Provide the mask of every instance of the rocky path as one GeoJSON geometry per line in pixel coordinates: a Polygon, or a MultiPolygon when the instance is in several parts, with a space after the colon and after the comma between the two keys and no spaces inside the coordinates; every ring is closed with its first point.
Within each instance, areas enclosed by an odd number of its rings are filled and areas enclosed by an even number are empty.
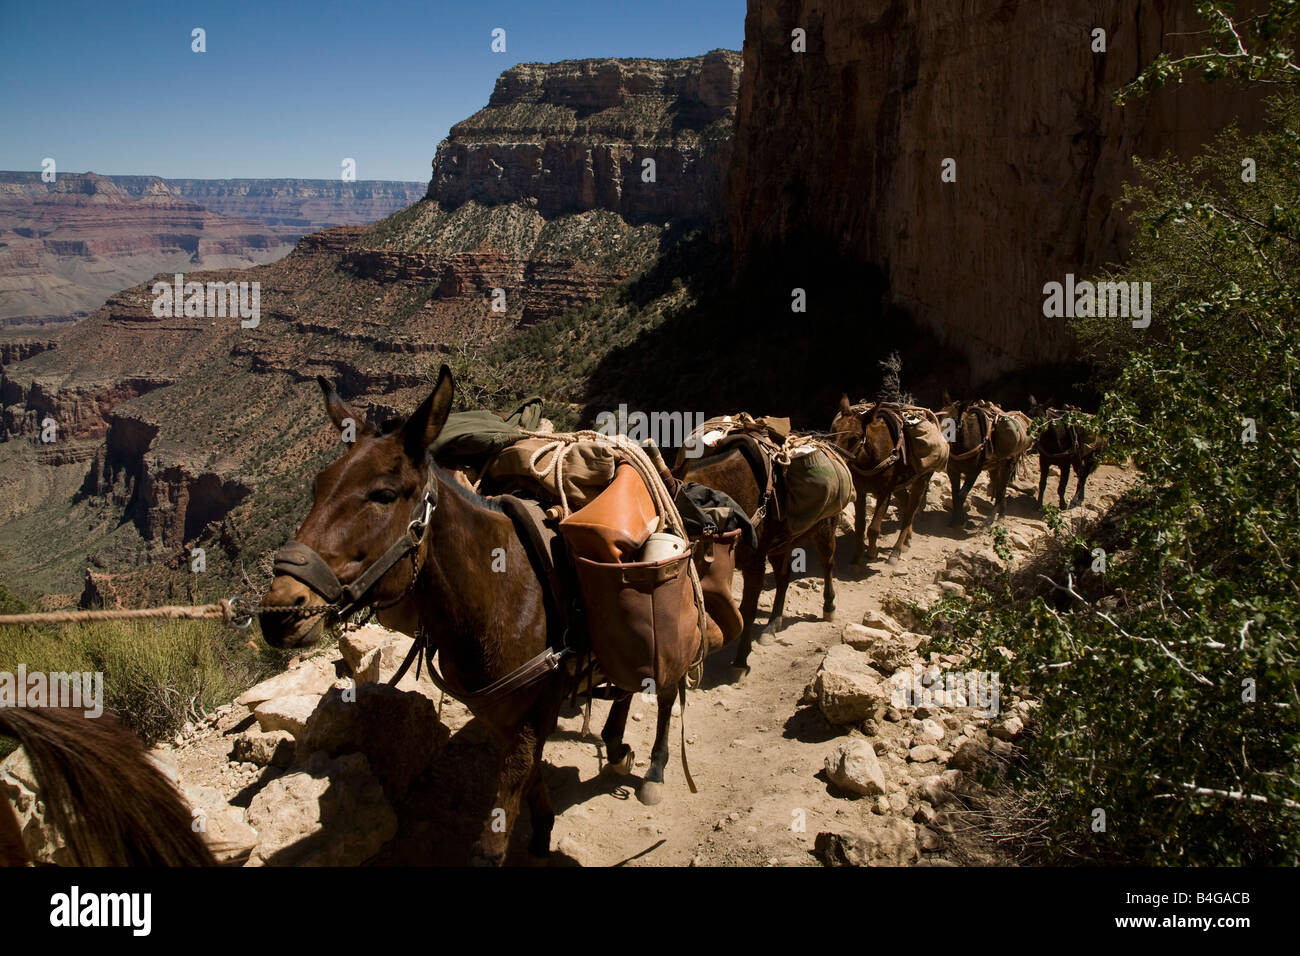
{"type": "MultiPolygon", "coordinates": [[[[702,688],[690,694],[685,714],[689,762],[700,792],[689,794],[682,772],[675,723],[663,802],[646,808],[634,796],[654,734],[654,704],[634,699],[626,737],[638,756],[631,776],[603,773],[603,752],[583,731],[581,711],[566,711],[546,751],[545,772],[558,817],[552,843],[554,865],[675,865],[967,864],[1006,861],[964,811],[982,800],[973,773],[982,761],[1008,755],[1033,706],[1002,686],[999,712],[991,719],[952,696],[922,708],[892,706],[890,678],[962,672],[961,660],[930,652],[908,609],[964,588],[998,562],[982,519],[991,510],[980,483],[971,497],[973,519],[965,529],[947,527],[947,480],[935,480],[911,549],[896,567],[879,560],[864,571],[850,569],[852,514],[843,515],[836,562],[836,621],[821,621],[821,584],[815,558],[788,593],[785,629],[751,655],[752,674],[737,685],[728,681],[729,649],[708,662],[702,688]]],[[[225,860],[250,864],[463,864],[481,821],[490,813],[497,757],[489,733],[456,702],[442,697],[428,681],[405,676],[400,692],[373,684],[394,672],[410,639],[369,627],[257,687],[154,753],[204,819],[210,841],[225,860]],[[359,675],[356,704],[343,700],[349,671],[359,675]]],[[[1010,496],[1007,524],[1019,559],[1046,533],[1027,473],[1010,496]]],[[[1089,503],[1071,516],[1096,517],[1132,480],[1131,472],[1103,466],[1090,482],[1089,503]]],[[[0,767],[0,786],[23,808],[24,771],[19,753],[0,767]]],[[[515,831],[510,862],[526,863],[527,814],[515,831]]],[[[610,704],[595,702],[590,727],[597,734],[610,704]]],[[[58,858],[54,841],[28,833],[29,845],[49,842],[44,856],[58,858]]],[[[772,599],[770,579],[759,608],[764,621],[772,599]]],[[[39,830],[30,799],[23,823],[39,830]]],[[[892,543],[896,528],[888,521],[882,542],[892,543]]]]}

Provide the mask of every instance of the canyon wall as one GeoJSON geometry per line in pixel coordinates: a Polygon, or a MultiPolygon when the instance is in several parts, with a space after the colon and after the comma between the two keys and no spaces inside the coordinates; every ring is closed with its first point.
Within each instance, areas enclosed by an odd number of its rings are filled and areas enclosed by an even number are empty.
{"type": "Polygon", "coordinates": [[[47,185],[38,173],[0,172],[0,326],[55,326],[79,320],[115,292],[158,273],[247,266],[273,261],[287,254],[301,236],[332,225],[373,223],[420,199],[426,187],[419,183],[359,182],[348,183],[316,180],[166,180],[159,177],[63,173],[47,185]]]}
{"type": "Polygon", "coordinates": [[[1063,320],[1043,317],[1043,285],[1072,273],[1081,276],[1121,256],[1129,231],[1126,213],[1114,207],[1132,170],[1130,157],[1172,150],[1185,155],[1235,117],[1259,117],[1258,101],[1196,79],[1118,108],[1110,96],[1162,50],[1200,45],[1204,37],[1171,38],[1205,29],[1187,0],[750,0],[729,192],[730,222],[741,276],[754,265],[768,271],[789,249],[826,248],[885,278],[885,303],[900,307],[968,358],[975,383],[1012,369],[1067,360],[1073,349],[1063,320]],[[1093,29],[1105,29],[1106,53],[1091,51],[1093,29]],[[956,182],[941,181],[941,163],[955,159],[956,182]],[[806,53],[792,51],[792,30],[806,32],[806,53]]]}
{"type": "Polygon", "coordinates": [[[501,74],[486,108],[452,127],[449,137],[438,148],[428,194],[447,208],[473,201],[486,205],[525,201],[546,217],[601,208],[617,213],[628,223],[711,218],[717,214],[740,75],[740,54],[717,49],[701,57],[674,60],[602,59],[519,65],[501,74]],[[654,160],[653,181],[648,181],[646,160],[654,160]]]}
{"type": "Polygon", "coordinates": [[[246,266],[275,260],[290,251],[292,243],[254,220],[223,217],[174,193],[161,179],[137,177],[145,181],[134,193],[110,178],[91,173],[59,175],[54,183],[42,183],[37,173],[4,173],[0,175],[0,326],[56,326],[77,321],[120,289],[161,272],[246,266]]]}
{"type": "Polygon", "coordinates": [[[166,179],[168,186],[180,196],[223,216],[254,220],[272,228],[284,238],[294,241],[304,235],[334,226],[367,224],[382,219],[423,198],[425,183],[393,181],[356,181],[297,179],[166,179]]]}

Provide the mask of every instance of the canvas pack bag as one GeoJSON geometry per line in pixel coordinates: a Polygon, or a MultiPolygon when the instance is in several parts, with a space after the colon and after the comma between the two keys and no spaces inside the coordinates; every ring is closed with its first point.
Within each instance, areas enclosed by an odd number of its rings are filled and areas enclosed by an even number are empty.
{"type": "Polygon", "coordinates": [[[785,519],[791,531],[798,532],[811,527],[819,521],[837,514],[846,506],[853,496],[853,478],[847,467],[838,454],[828,449],[820,442],[811,442],[793,450],[785,474],[785,519]]]}
{"type": "Polygon", "coordinates": [[[916,472],[941,471],[946,468],[949,454],[949,446],[943,435],[942,428],[936,415],[928,409],[917,407],[906,407],[901,413],[909,458],[916,472]]]}
{"type": "Polygon", "coordinates": [[[989,442],[989,458],[993,460],[1007,460],[1017,458],[1029,451],[1032,444],[1031,430],[1031,420],[1023,413],[1018,411],[1004,412],[999,409],[994,409],[994,422],[989,442]]]}
{"type": "Polygon", "coordinates": [[[612,447],[592,442],[574,442],[538,455],[545,446],[555,442],[541,438],[524,438],[499,451],[484,470],[482,490],[486,493],[523,493],[551,503],[559,502],[561,498],[552,468],[555,454],[564,454],[563,480],[565,496],[572,508],[581,509],[607,488],[614,479],[617,458],[612,447]]]}

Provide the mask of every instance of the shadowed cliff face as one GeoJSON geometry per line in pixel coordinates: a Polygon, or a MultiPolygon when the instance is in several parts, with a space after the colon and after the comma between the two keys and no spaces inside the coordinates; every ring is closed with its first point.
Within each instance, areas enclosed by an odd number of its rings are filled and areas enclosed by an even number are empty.
{"type": "Polygon", "coordinates": [[[750,0],[729,191],[730,222],[741,275],[791,262],[784,286],[800,286],[797,264],[786,252],[827,243],[848,259],[879,267],[888,283],[886,303],[902,308],[968,357],[976,383],[1015,368],[1066,360],[1072,348],[1063,320],[1043,317],[1043,285],[1072,273],[1080,276],[1121,256],[1128,233],[1126,213],[1114,207],[1135,155],[1190,151],[1233,118],[1259,116],[1255,101],[1198,80],[1121,108],[1110,97],[1160,51],[1198,40],[1168,36],[1203,29],[1190,0],[953,0],[750,0]],[[1106,30],[1107,53],[1092,53],[1092,29],[1106,30]],[[805,29],[807,52],[791,51],[791,30],[805,29]],[[956,160],[956,182],[941,181],[941,163],[956,160]]]}

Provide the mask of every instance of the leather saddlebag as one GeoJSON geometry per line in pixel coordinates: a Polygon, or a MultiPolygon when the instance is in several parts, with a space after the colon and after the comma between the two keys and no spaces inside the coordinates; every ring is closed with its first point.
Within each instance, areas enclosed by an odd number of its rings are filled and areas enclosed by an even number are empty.
{"type": "Polygon", "coordinates": [[[572,555],[600,562],[631,562],[660,523],[652,498],[644,482],[632,465],[621,464],[616,468],[613,481],[584,507],[560,521],[558,526],[572,555]]]}
{"type": "Polygon", "coordinates": [[[591,646],[604,677],[625,691],[658,693],[674,676],[684,673],[697,656],[700,640],[698,615],[687,565],[693,556],[688,552],[655,562],[609,563],[574,557],[579,585],[586,607],[591,646]]]}

